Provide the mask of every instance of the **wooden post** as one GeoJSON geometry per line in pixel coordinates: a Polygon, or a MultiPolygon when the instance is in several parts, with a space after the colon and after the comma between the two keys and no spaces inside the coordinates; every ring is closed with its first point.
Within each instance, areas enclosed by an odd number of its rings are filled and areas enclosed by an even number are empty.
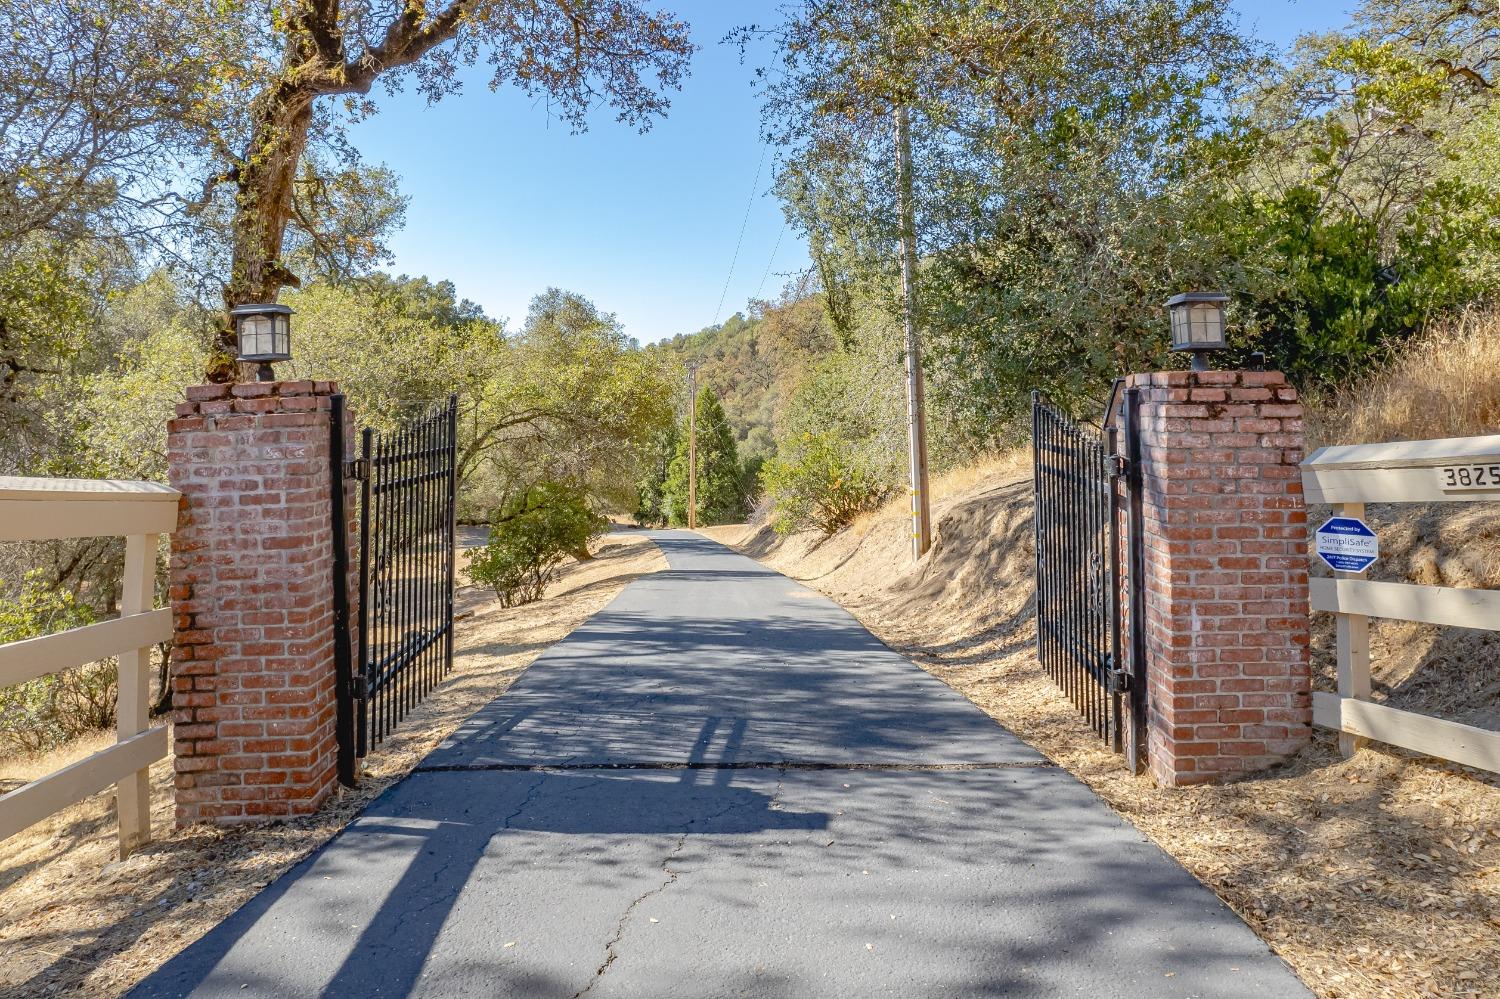
{"type": "MultiPolygon", "coordinates": [[[[117,737],[122,742],[148,729],[150,650],[148,646],[121,652],[118,657],[117,696],[117,737]]],[[[158,534],[136,534],[127,537],[120,616],[144,613],[153,609],[158,534]]],[[[120,858],[124,859],[151,839],[149,768],[128,774],[116,784],[120,858]]]]}
{"type": "Polygon", "coordinates": [[[696,367],[689,365],[688,375],[689,443],[688,521],[688,529],[696,530],[696,489],[697,469],[696,446],[696,367]]]}
{"type": "Polygon", "coordinates": [[[918,560],[931,548],[931,524],[925,416],[925,397],[921,353],[914,315],[914,288],[916,264],[914,204],[908,112],[904,105],[898,105],[896,111],[898,184],[901,238],[900,267],[903,302],[909,431],[909,449],[913,561],[918,560]]]}
{"type": "MultiPolygon", "coordinates": [[[[1340,697],[1368,701],[1371,693],[1369,638],[1369,619],[1366,615],[1338,612],[1336,616],[1337,670],[1338,693],[1340,697]]],[[[1348,757],[1353,756],[1356,751],[1368,744],[1368,740],[1342,731],[1338,736],[1341,755],[1348,757]]],[[[1347,502],[1339,505],[1339,516],[1362,520],[1365,513],[1365,504],[1361,502],[1347,502]]],[[[1362,579],[1362,574],[1336,570],[1335,579],[1362,579]]]]}

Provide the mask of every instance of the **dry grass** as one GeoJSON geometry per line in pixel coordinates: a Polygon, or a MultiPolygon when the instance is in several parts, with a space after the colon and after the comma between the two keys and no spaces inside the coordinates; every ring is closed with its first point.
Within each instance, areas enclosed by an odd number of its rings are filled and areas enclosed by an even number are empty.
{"type": "MultiPolygon", "coordinates": [[[[1345,761],[1326,734],[1284,768],[1224,786],[1166,789],[1129,774],[1087,727],[1036,661],[1032,590],[1031,489],[1023,454],[935,501],[938,539],[935,549],[915,567],[909,561],[906,506],[899,504],[824,542],[801,536],[779,541],[766,530],[720,528],[710,532],[823,591],[846,606],[883,640],[944,680],[1083,781],[1227,902],[1325,999],[1500,995],[1500,780],[1391,751],[1368,749],[1345,761]]],[[[1372,629],[1377,695],[1405,707],[1495,726],[1500,698],[1500,643],[1478,633],[1376,622],[1372,629]]],[[[1435,574],[1450,585],[1495,585],[1493,553],[1500,515],[1476,507],[1456,516],[1453,510],[1374,508],[1370,515],[1392,520],[1382,532],[1383,572],[1404,578],[1435,574]]],[[[1316,629],[1315,686],[1333,688],[1329,625],[1316,629]]]]}
{"type": "MultiPolygon", "coordinates": [[[[1000,480],[1030,473],[1031,461],[1030,452],[1025,449],[993,454],[974,463],[949,470],[930,478],[929,488],[934,506],[934,524],[937,519],[936,507],[952,497],[965,495],[982,483],[1000,480]]],[[[866,534],[877,524],[888,520],[892,515],[910,518],[910,498],[904,491],[876,511],[862,515],[849,528],[858,535],[866,534]]]]}
{"type": "Polygon", "coordinates": [[[1470,436],[1500,432],[1500,308],[1475,308],[1434,329],[1406,347],[1388,366],[1331,398],[1315,401],[1308,411],[1308,443],[1313,446],[1470,436]]]}
{"type": "MultiPolygon", "coordinates": [[[[641,535],[607,536],[595,561],[567,565],[540,603],[503,611],[490,593],[469,586],[461,589],[455,670],[371,757],[359,790],[342,793],[311,818],[254,828],[172,830],[171,760],[152,767],[152,814],[157,840],[124,863],[115,862],[115,820],[111,794],[99,794],[0,844],[0,998],[9,999],[70,995],[119,996],[343,828],[376,795],[408,773],[418,761],[478,708],[503,692],[546,647],[561,639],[613,598],[631,580],[666,567],[658,549],[641,535]]],[[[6,773],[25,777],[62,759],[33,761],[29,769],[7,767],[6,773]]]]}
{"type": "Polygon", "coordinates": [[[49,752],[37,755],[0,757],[0,793],[5,793],[30,781],[49,774],[80,760],[113,744],[117,736],[111,731],[97,729],[49,752]]]}

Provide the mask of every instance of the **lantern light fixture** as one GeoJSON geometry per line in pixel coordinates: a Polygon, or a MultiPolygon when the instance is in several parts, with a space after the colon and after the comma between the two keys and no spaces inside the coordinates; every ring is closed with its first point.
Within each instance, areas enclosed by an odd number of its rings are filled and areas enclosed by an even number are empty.
{"type": "Polygon", "coordinates": [[[252,303],[234,307],[231,312],[235,327],[239,352],[238,361],[258,364],[257,381],[271,381],[275,378],[272,366],[273,362],[290,360],[291,356],[290,339],[290,316],[294,313],[290,307],[273,303],[252,303]]]}
{"type": "Polygon", "coordinates": [[[1192,370],[1200,371],[1208,370],[1207,352],[1224,349],[1227,345],[1225,311],[1229,296],[1220,292],[1188,292],[1172,296],[1166,303],[1171,323],[1172,350],[1192,352],[1192,370]]]}

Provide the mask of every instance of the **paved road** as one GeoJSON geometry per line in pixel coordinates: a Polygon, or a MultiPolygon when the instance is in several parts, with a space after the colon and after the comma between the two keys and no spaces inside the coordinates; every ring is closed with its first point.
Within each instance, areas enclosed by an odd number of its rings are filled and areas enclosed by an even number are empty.
{"type": "Polygon", "coordinates": [[[1078,784],[944,685],[883,646],[844,611],[807,588],[692,533],[657,532],[671,569],[633,583],[608,607],[548,653],[346,831],[145,982],[133,996],[238,996],[713,997],[1014,996],[1305,998],[1307,990],[1215,897],[1078,784]]]}

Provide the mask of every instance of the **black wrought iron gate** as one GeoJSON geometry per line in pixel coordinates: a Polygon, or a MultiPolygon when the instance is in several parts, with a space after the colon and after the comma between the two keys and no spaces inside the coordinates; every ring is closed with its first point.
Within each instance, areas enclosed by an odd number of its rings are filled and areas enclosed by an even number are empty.
{"type": "Polygon", "coordinates": [[[1101,433],[1077,423],[1039,393],[1033,393],[1034,525],[1036,548],[1036,606],[1039,661],[1100,737],[1109,741],[1117,752],[1126,752],[1133,769],[1143,756],[1144,680],[1135,678],[1143,661],[1143,601],[1135,596],[1141,576],[1138,455],[1130,453],[1135,447],[1133,391],[1115,383],[1101,433]]]}
{"type": "Polygon", "coordinates": [[[455,395],[426,413],[390,431],[362,430],[359,455],[348,467],[359,483],[358,626],[352,638],[353,649],[347,684],[340,688],[340,778],[352,784],[356,759],[365,757],[452,668],[454,593],[457,399],[455,395]]]}

